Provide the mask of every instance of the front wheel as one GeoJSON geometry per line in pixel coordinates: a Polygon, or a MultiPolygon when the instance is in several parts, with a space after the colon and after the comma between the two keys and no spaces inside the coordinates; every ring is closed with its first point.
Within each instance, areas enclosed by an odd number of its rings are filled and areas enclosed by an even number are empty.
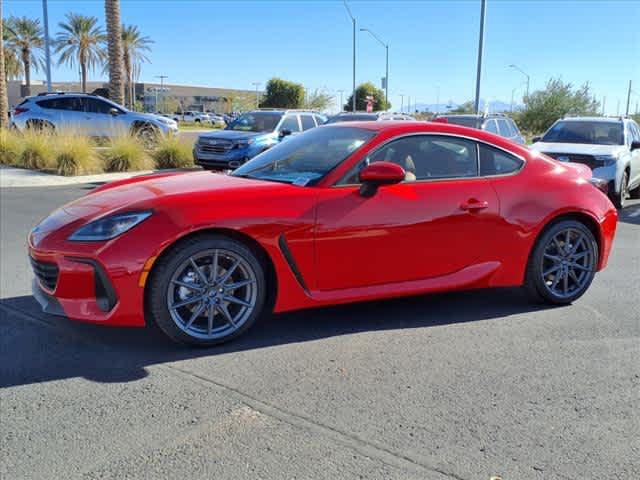
{"type": "Polygon", "coordinates": [[[219,235],[199,235],[179,244],[163,257],[154,270],[150,281],[147,299],[147,305],[151,318],[167,336],[177,342],[199,346],[210,346],[226,342],[240,335],[252,326],[264,311],[267,285],[263,266],[253,252],[242,243],[219,235]]]}
{"type": "Polygon", "coordinates": [[[553,225],[544,232],[538,240],[530,257],[526,272],[525,287],[530,297],[535,301],[542,301],[553,304],[567,304],[577,299],[585,293],[594,278],[598,260],[598,246],[593,234],[583,223],[571,220],[564,220],[553,225]]]}
{"type": "Polygon", "coordinates": [[[619,193],[613,192],[611,199],[614,204],[616,208],[621,209],[625,207],[627,197],[629,196],[629,178],[626,169],[623,173],[621,181],[620,189],[619,193]]]}

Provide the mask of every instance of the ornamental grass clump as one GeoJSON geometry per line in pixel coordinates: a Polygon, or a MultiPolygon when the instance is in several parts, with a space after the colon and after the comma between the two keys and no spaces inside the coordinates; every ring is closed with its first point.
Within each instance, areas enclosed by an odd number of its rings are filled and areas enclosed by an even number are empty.
{"type": "Polygon", "coordinates": [[[61,175],[68,176],[95,173],[99,173],[102,169],[101,160],[95,149],[95,146],[89,138],[84,136],[66,135],[56,137],[56,146],[55,161],[57,173],[61,175]]]}
{"type": "Polygon", "coordinates": [[[143,145],[136,137],[130,136],[122,136],[113,139],[110,141],[104,154],[104,165],[105,171],[112,172],[137,171],[140,170],[149,170],[153,168],[153,161],[146,152],[143,145]]]}
{"type": "Polygon", "coordinates": [[[0,164],[18,166],[20,162],[23,146],[22,140],[16,131],[7,129],[0,129],[0,164]]]}
{"type": "Polygon", "coordinates": [[[167,135],[159,139],[159,140],[152,154],[157,169],[184,168],[193,166],[193,158],[191,148],[188,144],[182,142],[176,137],[172,135],[167,135]]]}
{"type": "Polygon", "coordinates": [[[26,130],[22,136],[22,149],[18,165],[30,169],[34,169],[38,170],[55,168],[54,138],[50,133],[34,130],[26,130]]]}

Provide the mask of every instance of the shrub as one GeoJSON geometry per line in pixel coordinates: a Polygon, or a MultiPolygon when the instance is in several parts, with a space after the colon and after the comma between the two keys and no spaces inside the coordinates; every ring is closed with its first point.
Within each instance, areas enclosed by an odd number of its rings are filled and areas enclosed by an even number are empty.
{"type": "Polygon", "coordinates": [[[156,168],[160,169],[175,168],[181,168],[193,166],[193,161],[191,148],[188,144],[181,142],[176,136],[168,135],[163,137],[159,140],[155,149],[152,153],[156,168]]]}
{"type": "Polygon", "coordinates": [[[58,174],[67,176],[83,174],[94,173],[101,171],[100,159],[97,154],[93,144],[89,138],[82,136],[65,135],[56,137],[56,152],[55,157],[56,169],[58,174]]]}
{"type": "Polygon", "coordinates": [[[32,130],[26,130],[22,137],[22,151],[20,156],[19,165],[31,169],[46,169],[55,167],[54,155],[54,151],[52,147],[52,143],[53,135],[32,130]]]}
{"type": "Polygon", "coordinates": [[[147,154],[141,142],[136,138],[132,136],[123,136],[115,138],[110,142],[104,155],[104,166],[106,171],[115,172],[142,170],[148,170],[153,168],[153,163],[151,159],[147,154]]]}
{"type": "Polygon", "coordinates": [[[22,140],[16,131],[5,129],[0,129],[0,164],[11,165],[19,165],[23,147],[22,140]]]}

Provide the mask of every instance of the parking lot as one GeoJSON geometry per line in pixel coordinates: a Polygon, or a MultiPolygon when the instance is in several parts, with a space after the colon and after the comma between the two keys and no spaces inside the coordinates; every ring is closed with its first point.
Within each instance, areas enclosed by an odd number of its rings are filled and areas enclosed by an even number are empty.
{"type": "Polygon", "coordinates": [[[8,479],[63,478],[356,478],[487,479],[495,474],[507,479],[640,478],[640,450],[638,404],[640,400],[640,202],[634,201],[621,213],[610,264],[581,299],[569,307],[551,308],[530,305],[518,289],[482,291],[426,296],[285,314],[264,321],[234,342],[215,349],[187,349],[171,344],[153,329],[109,329],[77,324],[43,314],[30,294],[31,277],[24,243],[28,230],[55,207],[88,192],[90,184],[63,188],[1,188],[0,385],[2,461],[0,477],[8,479]]]}

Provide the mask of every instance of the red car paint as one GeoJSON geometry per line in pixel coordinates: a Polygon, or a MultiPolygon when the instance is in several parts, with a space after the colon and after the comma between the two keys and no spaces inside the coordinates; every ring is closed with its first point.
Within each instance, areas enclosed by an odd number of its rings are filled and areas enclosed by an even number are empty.
{"type": "MultiPolygon", "coordinates": [[[[574,214],[592,223],[600,248],[598,270],[606,265],[616,228],[617,213],[607,197],[589,183],[591,171],[572,164],[560,163],[486,132],[444,123],[410,122],[352,122],[348,126],[375,130],[377,135],[313,186],[300,186],[228,176],[206,171],[140,176],[103,186],[50,214],[29,236],[29,254],[37,261],[55,263],[60,271],[54,291],[41,287],[59,302],[65,314],[72,319],[108,325],[143,326],[145,289],[141,284],[142,269],[178,240],[200,231],[215,230],[236,236],[262,249],[273,266],[277,285],[274,312],[446,290],[522,285],[528,257],[539,234],[548,223],[561,215],[574,214]],[[460,136],[497,146],[526,160],[523,168],[513,175],[406,182],[381,186],[372,198],[360,195],[358,185],[334,185],[371,150],[392,138],[412,133],[434,133],[460,136]],[[123,235],[105,242],[69,242],[68,237],[81,226],[101,216],[119,211],[153,210],[153,215],[123,235]],[[87,259],[102,267],[115,292],[117,303],[108,313],[98,308],[94,283],[95,268],[87,263],[87,259]],[[280,245],[283,236],[297,267],[293,269],[280,245]]],[[[339,124],[320,128],[342,128],[339,124]]]]}

